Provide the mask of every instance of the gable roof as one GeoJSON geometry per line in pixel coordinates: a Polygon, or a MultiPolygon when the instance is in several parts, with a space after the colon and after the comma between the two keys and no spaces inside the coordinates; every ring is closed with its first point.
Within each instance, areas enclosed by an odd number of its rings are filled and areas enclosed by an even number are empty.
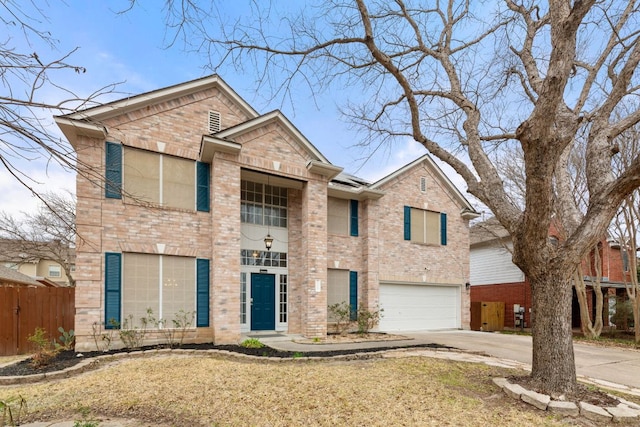
{"type": "Polygon", "coordinates": [[[103,120],[137,110],[146,106],[198,92],[211,88],[216,87],[235,102],[237,106],[243,110],[249,117],[257,117],[259,114],[230,87],[224,80],[217,75],[213,75],[182,83],[103,104],[70,114],[54,117],[55,121],[69,141],[73,147],[78,134],[98,138],[105,138],[109,131],[99,122],[103,120]]]}
{"type": "Polygon", "coordinates": [[[41,287],[43,285],[31,277],[12,269],[0,265],[0,285],[10,284],[37,286],[41,287]]]}
{"type": "Polygon", "coordinates": [[[495,217],[491,217],[484,221],[475,224],[470,227],[470,245],[474,245],[496,241],[502,241],[504,244],[512,239],[507,229],[503,227],[495,217]]]}
{"type": "Polygon", "coordinates": [[[466,198],[451,181],[442,170],[433,160],[429,154],[426,154],[402,167],[371,185],[371,189],[377,189],[383,186],[383,185],[405,173],[411,169],[421,164],[425,164],[433,171],[435,175],[445,187],[449,193],[460,205],[463,209],[463,214],[467,214],[471,219],[480,216],[466,198]]]}
{"type": "Polygon", "coordinates": [[[264,126],[272,122],[276,122],[284,128],[301,144],[303,148],[314,156],[316,160],[326,164],[331,165],[329,161],[278,109],[273,111],[259,116],[231,127],[222,130],[209,136],[204,136],[201,148],[201,157],[204,161],[212,155],[211,150],[215,148],[221,150],[232,149],[232,143],[239,151],[240,145],[234,142],[233,138],[243,134],[264,126]]]}

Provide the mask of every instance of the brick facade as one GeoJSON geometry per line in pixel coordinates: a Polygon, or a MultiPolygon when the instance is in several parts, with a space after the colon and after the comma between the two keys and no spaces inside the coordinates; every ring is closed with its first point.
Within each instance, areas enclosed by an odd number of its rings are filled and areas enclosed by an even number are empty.
{"type": "MultiPolygon", "coordinates": [[[[491,284],[491,277],[497,278],[501,277],[499,272],[487,273],[483,271],[482,276],[475,275],[483,280],[482,284],[472,283],[470,295],[470,302],[505,302],[504,324],[505,328],[530,327],[535,320],[531,318],[531,307],[532,303],[530,282],[526,279],[518,282],[501,283],[498,278],[491,284]],[[514,304],[525,308],[524,317],[524,325],[517,325],[515,321],[514,304]]],[[[614,298],[617,290],[624,289],[624,283],[629,281],[628,276],[629,272],[625,270],[622,253],[619,246],[612,242],[604,239],[598,245],[599,257],[595,256],[593,252],[582,262],[582,270],[585,277],[597,277],[596,260],[599,259],[602,278],[601,284],[603,295],[604,312],[603,319],[604,326],[609,326],[608,312],[609,308],[609,300],[614,298]]],[[[481,249],[492,248],[503,248],[508,246],[509,238],[504,229],[492,220],[487,222],[475,225],[471,232],[472,242],[471,249],[472,253],[481,249]]],[[[505,256],[510,260],[510,253],[506,251],[494,250],[491,256],[484,255],[482,259],[486,265],[487,271],[504,264],[505,256]]],[[[578,301],[574,291],[572,310],[572,326],[579,329],[581,325],[578,301]]],[[[587,278],[587,304],[592,320],[594,315],[595,297],[594,292],[587,278]]],[[[550,229],[549,235],[556,238],[559,234],[553,224],[550,229]]]]}
{"type": "MultiPolygon", "coordinates": [[[[105,300],[105,253],[135,253],[172,255],[210,260],[209,326],[190,329],[189,340],[199,342],[236,343],[249,326],[241,322],[241,274],[275,274],[277,290],[279,277],[287,276],[286,322],[277,322],[277,328],[311,337],[324,336],[327,332],[327,269],[337,268],[358,272],[358,304],[372,309],[379,305],[379,283],[386,280],[427,285],[433,283],[460,287],[460,328],[469,327],[469,294],[464,288],[469,276],[469,216],[461,215],[461,211],[472,212],[470,206],[427,156],[373,185],[364,184],[351,188],[332,181],[341,169],[332,165],[278,111],[260,116],[217,77],[213,76],[88,110],[80,114],[55,119],[76,150],[79,167],[77,182],[77,256],[76,333],[78,350],[94,349],[94,334],[104,332],[105,300]],[[127,195],[121,199],[105,199],[105,141],[210,164],[210,212],[143,205],[127,195]],[[287,188],[287,229],[245,227],[240,218],[241,199],[240,184],[245,177],[287,188]],[[403,240],[403,208],[405,204],[448,214],[447,246],[418,244],[403,240]],[[327,230],[327,200],[328,196],[359,200],[358,236],[330,235],[327,230]],[[287,253],[287,266],[261,268],[242,265],[240,254],[243,249],[264,250],[262,238],[268,232],[275,236],[273,251],[287,253]],[[222,130],[210,135],[207,118],[210,111],[220,112],[222,130]],[[420,191],[421,178],[427,182],[427,192],[420,191]]],[[[283,301],[276,300],[276,312],[283,301]]]]}

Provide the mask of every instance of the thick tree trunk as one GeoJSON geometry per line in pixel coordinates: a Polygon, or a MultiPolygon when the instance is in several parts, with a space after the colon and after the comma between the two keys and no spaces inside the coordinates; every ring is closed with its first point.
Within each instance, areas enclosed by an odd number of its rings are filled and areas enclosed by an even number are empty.
{"type": "Polygon", "coordinates": [[[571,312],[572,286],[570,281],[563,272],[546,271],[546,275],[536,275],[541,278],[531,280],[533,304],[532,308],[533,320],[532,330],[533,336],[533,356],[531,376],[537,386],[544,392],[556,396],[574,391],[577,384],[575,366],[571,324],[571,312]]]}

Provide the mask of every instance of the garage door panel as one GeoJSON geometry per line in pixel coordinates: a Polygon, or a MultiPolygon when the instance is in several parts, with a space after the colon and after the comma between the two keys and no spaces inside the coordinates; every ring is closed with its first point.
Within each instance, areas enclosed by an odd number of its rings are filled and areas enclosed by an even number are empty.
{"type": "Polygon", "coordinates": [[[380,284],[380,306],[384,310],[379,329],[383,331],[398,331],[443,329],[460,328],[459,288],[455,287],[399,284],[380,284]]]}

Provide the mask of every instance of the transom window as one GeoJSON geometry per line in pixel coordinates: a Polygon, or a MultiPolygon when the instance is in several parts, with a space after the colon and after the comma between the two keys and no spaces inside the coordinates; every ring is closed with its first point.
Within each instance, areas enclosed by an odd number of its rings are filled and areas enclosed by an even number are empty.
{"type": "Polygon", "coordinates": [[[287,228],[287,188],[267,185],[243,180],[241,183],[241,222],[247,223],[287,228]]]}
{"type": "Polygon", "coordinates": [[[241,265],[256,266],[279,267],[287,268],[287,253],[271,251],[260,251],[245,249],[241,250],[241,265]]]}

